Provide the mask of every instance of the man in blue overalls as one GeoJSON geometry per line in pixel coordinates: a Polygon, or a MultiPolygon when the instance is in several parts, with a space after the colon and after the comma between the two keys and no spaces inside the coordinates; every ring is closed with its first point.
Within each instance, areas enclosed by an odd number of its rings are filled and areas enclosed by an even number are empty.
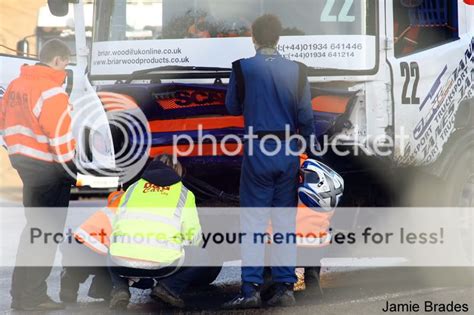
{"type": "MultiPolygon", "coordinates": [[[[314,124],[309,84],[306,75],[306,67],[302,64],[288,60],[279,55],[276,48],[282,28],[279,18],[272,15],[263,15],[252,24],[252,38],[257,51],[256,57],[234,61],[226,98],[226,108],[231,115],[243,115],[247,135],[253,132],[256,136],[256,140],[252,141],[248,139],[244,144],[244,155],[240,181],[241,229],[247,236],[265,232],[271,219],[273,233],[295,233],[295,225],[299,160],[298,154],[290,154],[284,150],[289,147],[295,152],[300,144],[297,139],[289,139],[292,135],[297,133],[307,140],[314,135],[314,124]]],[[[242,282],[241,295],[224,304],[223,308],[247,308],[260,307],[262,303],[259,290],[260,286],[263,282],[264,244],[255,244],[255,238],[250,246],[243,240],[242,253],[242,282]]],[[[296,255],[296,247],[294,243],[280,247],[278,251],[272,251],[271,258],[274,293],[267,301],[267,305],[294,305],[293,285],[296,281],[295,271],[296,255]]]]}

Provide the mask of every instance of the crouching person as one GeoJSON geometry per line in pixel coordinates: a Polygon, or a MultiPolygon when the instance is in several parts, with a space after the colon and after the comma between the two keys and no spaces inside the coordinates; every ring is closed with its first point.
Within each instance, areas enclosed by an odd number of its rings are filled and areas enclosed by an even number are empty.
{"type": "Polygon", "coordinates": [[[107,257],[110,244],[110,236],[112,232],[112,224],[117,208],[124,193],[123,190],[111,192],[108,197],[107,206],[96,212],[88,218],[74,231],[74,237],[78,242],[61,246],[63,271],[61,272],[60,291],[59,293],[60,299],[63,303],[76,303],[77,301],[80,284],[85,282],[91,274],[93,278],[87,295],[92,298],[109,300],[112,288],[111,281],[107,266],[107,257]],[[84,266],[77,266],[77,264],[84,262],[84,266]]]}
{"type": "Polygon", "coordinates": [[[201,241],[201,228],[193,193],[186,188],[181,181],[182,167],[179,162],[174,163],[172,157],[168,155],[161,155],[153,160],[142,175],[141,179],[128,188],[122,198],[114,221],[109,254],[109,269],[113,286],[110,309],[122,309],[127,307],[130,297],[129,285],[138,279],[153,279],[154,286],[151,293],[152,297],[177,307],[184,307],[184,302],[181,297],[184,290],[201,276],[201,268],[193,267],[181,268],[184,262],[184,245],[199,245],[201,241]]]}

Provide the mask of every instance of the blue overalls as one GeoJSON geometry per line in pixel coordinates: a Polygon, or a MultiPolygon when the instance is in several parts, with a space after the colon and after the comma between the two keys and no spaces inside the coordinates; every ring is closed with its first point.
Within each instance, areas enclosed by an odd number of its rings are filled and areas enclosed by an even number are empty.
{"type": "MultiPolygon", "coordinates": [[[[231,115],[243,115],[247,134],[252,127],[254,132],[264,135],[275,135],[281,138],[287,124],[292,132],[308,137],[314,134],[314,125],[309,84],[306,77],[305,67],[295,62],[285,59],[272,49],[258,50],[256,56],[234,62],[226,97],[226,108],[231,115]]],[[[244,154],[240,180],[241,230],[248,235],[256,233],[265,233],[271,218],[273,233],[295,233],[299,161],[299,157],[285,154],[285,144],[289,145],[295,151],[299,145],[294,139],[289,143],[283,140],[281,149],[275,156],[268,156],[264,151],[274,152],[278,143],[274,140],[266,141],[262,151],[260,138],[251,144],[249,140],[244,143],[244,154]]],[[[282,250],[271,252],[272,267],[272,276],[274,282],[296,283],[295,269],[296,259],[296,247],[293,243],[282,250]]],[[[264,244],[247,247],[243,244],[242,249],[242,282],[263,284],[264,244]]]]}

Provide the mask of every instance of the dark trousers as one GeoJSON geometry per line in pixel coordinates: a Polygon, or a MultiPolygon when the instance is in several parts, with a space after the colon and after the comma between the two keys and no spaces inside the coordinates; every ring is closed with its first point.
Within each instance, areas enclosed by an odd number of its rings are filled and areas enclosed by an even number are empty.
{"type": "Polygon", "coordinates": [[[102,267],[99,266],[95,267],[64,267],[61,276],[61,290],[66,290],[77,294],[81,283],[84,283],[91,275],[93,276],[91,285],[88,291],[88,296],[95,298],[104,298],[109,297],[112,289],[111,279],[107,267],[102,267]]]}
{"type": "Polygon", "coordinates": [[[23,192],[23,204],[25,208],[26,225],[21,233],[19,245],[16,258],[16,266],[13,271],[11,293],[13,305],[35,306],[43,302],[47,299],[47,287],[46,280],[50,274],[54,260],[57,248],[57,244],[51,241],[46,244],[44,241],[30,242],[30,235],[33,228],[38,229],[44,233],[49,232],[55,233],[63,232],[67,214],[66,208],[69,204],[71,185],[69,181],[61,180],[56,183],[40,186],[29,186],[24,183],[23,192]],[[31,265],[32,261],[37,262],[38,267],[23,267],[26,265],[31,265]],[[53,207],[59,207],[63,209],[50,209],[53,207]]]}
{"type": "Polygon", "coordinates": [[[113,286],[116,289],[129,289],[128,278],[140,278],[139,287],[144,289],[154,287],[155,281],[163,284],[172,292],[179,297],[190,285],[200,284],[200,279],[205,278],[209,269],[217,267],[182,267],[172,274],[176,267],[170,267],[154,270],[136,269],[120,267],[111,267],[109,269],[112,280],[113,286]],[[151,279],[154,281],[146,281],[151,279]]]}
{"type": "Polygon", "coordinates": [[[109,297],[112,287],[111,281],[107,266],[107,256],[98,254],[83,244],[79,244],[74,242],[71,244],[67,243],[60,246],[60,250],[62,255],[62,260],[63,270],[61,276],[61,291],[68,291],[71,293],[77,293],[79,289],[80,284],[85,282],[91,275],[93,276],[90,288],[89,287],[88,296],[95,298],[100,297],[109,297]],[[84,266],[77,265],[83,262],[84,266]]]}
{"type": "Polygon", "coordinates": [[[176,295],[179,296],[184,292],[186,288],[193,285],[200,286],[209,284],[208,282],[207,275],[210,273],[215,273],[215,269],[220,269],[220,267],[182,267],[174,274],[159,281],[167,288],[176,295]]]}
{"type": "Polygon", "coordinates": [[[155,282],[159,282],[163,284],[172,292],[179,297],[189,286],[209,284],[209,274],[215,274],[221,267],[202,267],[209,259],[206,251],[195,249],[192,246],[185,249],[186,253],[185,263],[186,267],[181,267],[176,271],[176,266],[166,267],[154,270],[146,269],[137,269],[116,266],[109,257],[109,268],[114,288],[124,288],[128,289],[128,278],[139,278],[145,280],[139,287],[142,288],[150,288],[154,286],[155,282]],[[192,266],[194,262],[200,262],[200,266],[196,267],[192,266]],[[151,279],[151,281],[147,281],[145,279],[151,279]]]}
{"type": "Polygon", "coordinates": [[[129,286],[129,278],[136,278],[141,279],[137,282],[133,284],[134,287],[145,289],[152,288],[159,279],[165,277],[169,275],[174,271],[175,271],[176,267],[168,267],[157,269],[145,269],[122,267],[117,266],[110,262],[109,272],[111,277],[112,283],[114,289],[124,289],[128,290],[129,286]]]}

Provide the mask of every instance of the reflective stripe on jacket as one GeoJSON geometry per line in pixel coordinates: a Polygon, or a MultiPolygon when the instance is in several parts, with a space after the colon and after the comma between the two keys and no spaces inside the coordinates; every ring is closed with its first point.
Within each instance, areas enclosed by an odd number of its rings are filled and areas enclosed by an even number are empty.
{"type": "MultiPolygon", "coordinates": [[[[122,199],[113,226],[110,250],[110,254],[114,257],[158,263],[162,265],[170,264],[181,259],[184,253],[183,245],[198,245],[201,240],[201,228],[193,194],[180,182],[167,187],[158,186],[141,179],[129,188],[122,199]]],[[[116,262],[121,263],[119,258],[116,262]]]]}
{"type": "Polygon", "coordinates": [[[112,232],[112,222],[113,222],[116,210],[125,191],[116,191],[109,194],[107,206],[96,212],[80,225],[74,233],[75,238],[86,246],[100,254],[107,255],[110,244],[110,236],[112,232]]]}
{"type": "Polygon", "coordinates": [[[20,155],[40,161],[63,163],[70,161],[74,158],[75,150],[75,141],[72,134],[68,96],[62,87],[66,75],[65,71],[58,71],[44,65],[24,66],[21,69],[20,77],[11,82],[5,93],[0,109],[0,132],[7,147],[9,155],[20,155]]]}

